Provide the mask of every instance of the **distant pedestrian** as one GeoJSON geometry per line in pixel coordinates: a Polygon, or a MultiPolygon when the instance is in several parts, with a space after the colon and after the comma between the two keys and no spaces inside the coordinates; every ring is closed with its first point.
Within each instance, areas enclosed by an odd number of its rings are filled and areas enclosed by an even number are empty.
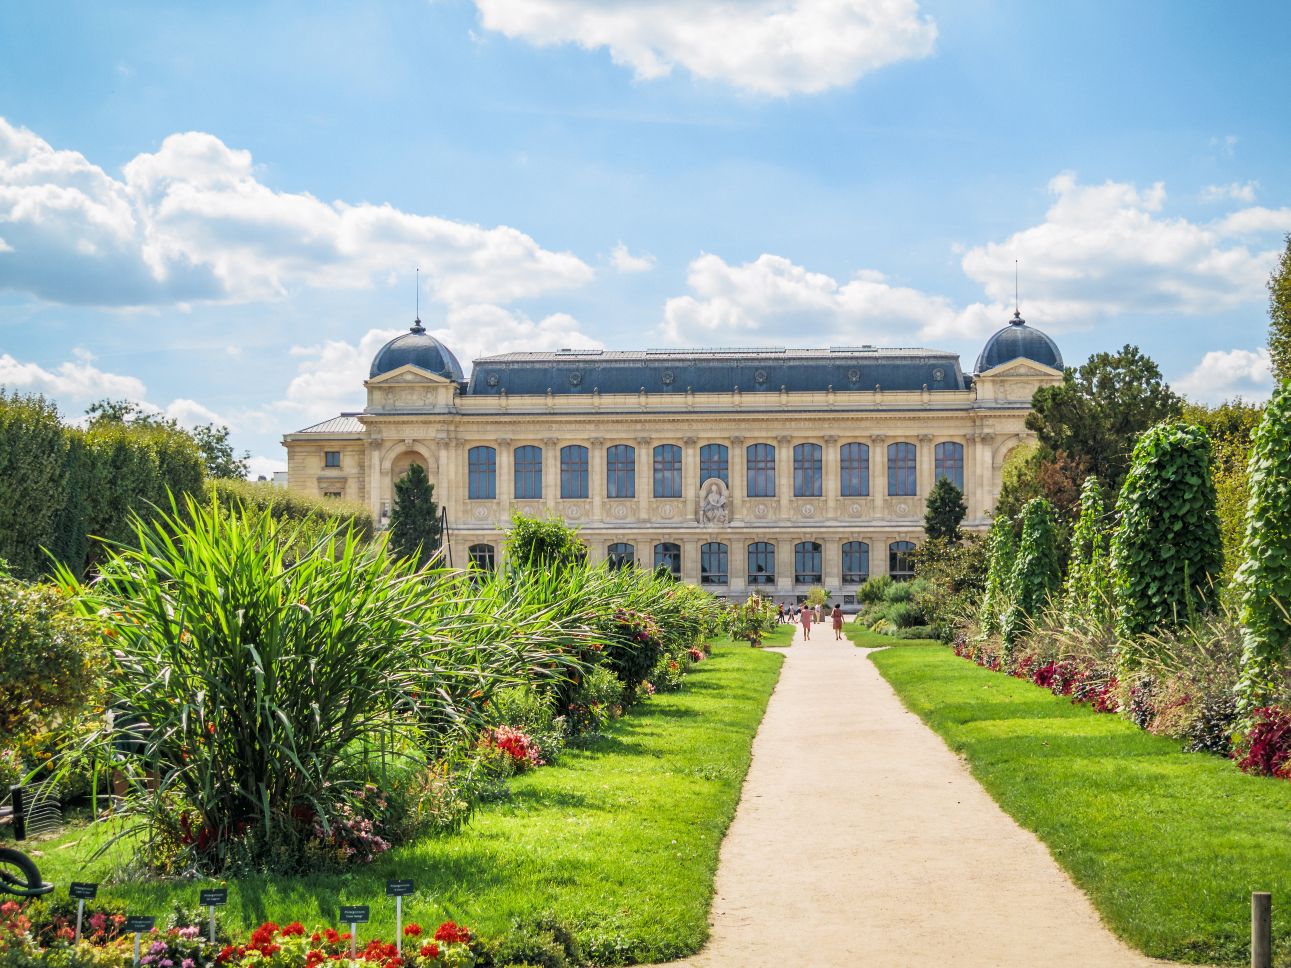
{"type": "Polygon", "coordinates": [[[778,612],[778,624],[784,624],[786,620],[786,611],[783,602],[777,606],[778,612]]]}
{"type": "Polygon", "coordinates": [[[802,608],[800,614],[801,623],[803,630],[804,640],[810,640],[810,637],[813,615],[811,608],[802,608]]]}
{"type": "Polygon", "coordinates": [[[843,628],[844,616],[841,607],[838,603],[834,603],[831,614],[832,625],[836,640],[843,640],[843,628]]]}

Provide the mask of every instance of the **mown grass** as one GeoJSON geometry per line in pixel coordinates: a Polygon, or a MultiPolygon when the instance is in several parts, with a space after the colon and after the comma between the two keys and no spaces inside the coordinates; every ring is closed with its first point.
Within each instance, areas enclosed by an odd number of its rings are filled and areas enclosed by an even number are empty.
{"type": "MultiPolygon", "coordinates": [[[[247,928],[267,919],[335,924],[339,904],[372,904],[372,923],[361,930],[363,937],[393,934],[393,903],[383,897],[386,878],[413,878],[417,893],[405,901],[405,919],[434,924],[450,918],[487,933],[506,929],[513,919],[553,914],[573,926],[600,962],[627,963],[671,959],[698,951],[707,937],[707,918],[720,843],[733,816],[751,755],[751,744],[783,661],[781,655],[738,645],[718,645],[712,658],[696,666],[681,692],[656,695],[584,749],[567,751],[556,764],[513,780],[510,800],[483,807],[461,834],[425,838],[390,851],[369,866],[332,876],[240,878],[229,883],[229,904],[220,913],[230,929],[247,928]]],[[[96,838],[82,830],[40,845],[42,875],[62,888],[70,881],[102,879],[129,854],[125,845],[93,864],[86,861],[96,838]]],[[[124,900],[132,913],[164,915],[176,899],[192,905],[203,882],[136,881],[102,886],[99,898],[124,900]]]]}
{"type": "Polygon", "coordinates": [[[1129,943],[1152,956],[1197,964],[1249,964],[1249,899],[1251,891],[1273,891],[1276,964],[1291,965],[1291,782],[1243,775],[1231,762],[1210,755],[1181,752],[1179,742],[1145,733],[1120,717],[1097,713],[1024,682],[979,668],[945,650],[897,645],[869,656],[903,701],[967,761],[973,773],[1004,810],[1043,840],[1057,861],[1085,891],[1110,927],[1129,943]]]}
{"type": "Polygon", "coordinates": [[[850,621],[844,623],[844,635],[853,643],[859,647],[868,648],[883,648],[896,646],[907,647],[930,646],[938,646],[942,643],[929,639],[904,640],[872,631],[850,621]]]}

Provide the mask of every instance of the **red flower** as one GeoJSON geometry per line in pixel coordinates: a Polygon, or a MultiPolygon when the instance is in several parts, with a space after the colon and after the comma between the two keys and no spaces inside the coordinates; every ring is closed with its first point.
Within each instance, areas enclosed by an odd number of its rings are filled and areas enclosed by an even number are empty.
{"type": "Polygon", "coordinates": [[[437,944],[430,943],[421,947],[419,952],[421,956],[430,959],[438,959],[440,952],[437,944]]]}
{"type": "Polygon", "coordinates": [[[329,944],[337,944],[340,940],[340,936],[336,930],[329,928],[324,931],[324,933],[326,940],[329,944]]]}
{"type": "Polygon", "coordinates": [[[303,936],[305,933],[304,925],[297,921],[290,923],[281,930],[284,937],[289,936],[303,936]]]}
{"type": "Polygon", "coordinates": [[[415,923],[410,923],[404,927],[403,931],[404,937],[413,937],[420,936],[423,932],[421,926],[415,923]]]}
{"type": "Polygon", "coordinates": [[[314,932],[311,936],[311,942],[317,944],[322,940],[322,935],[318,932],[314,932]]]}
{"type": "Polygon", "coordinates": [[[435,934],[435,940],[446,943],[470,943],[472,936],[468,930],[451,921],[441,923],[435,934]]]}
{"type": "Polygon", "coordinates": [[[234,947],[226,945],[218,954],[216,958],[216,962],[222,964],[227,963],[230,959],[234,951],[234,947]]]}

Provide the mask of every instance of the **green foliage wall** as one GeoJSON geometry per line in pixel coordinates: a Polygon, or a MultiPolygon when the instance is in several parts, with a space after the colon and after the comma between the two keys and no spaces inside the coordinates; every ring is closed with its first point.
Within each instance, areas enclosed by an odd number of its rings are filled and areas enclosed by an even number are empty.
{"type": "Polygon", "coordinates": [[[1081,491],[1080,514],[1073,534],[1072,547],[1064,593],[1064,611],[1068,624],[1083,621],[1098,621],[1106,617],[1110,609],[1111,597],[1104,516],[1104,505],[1101,485],[1096,477],[1090,476],[1085,481],[1081,491]]]}
{"type": "Polygon", "coordinates": [[[313,519],[327,521],[327,531],[353,529],[360,538],[370,538],[376,530],[370,508],[360,503],[323,498],[281,488],[269,482],[224,479],[208,481],[207,501],[214,500],[227,509],[237,504],[249,511],[270,511],[275,519],[298,522],[313,519]]]}
{"type": "Polygon", "coordinates": [[[1120,493],[1117,508],[1120,520],[1111,543],[1112,576],[1119,634],[1125,638],[1184,623],[1195,610],[1209,607],[1214,602],[1223,559],[1214,485],[1211,475],[1211,443],[1203,428],[1183,423],[1161,423],[1146,432],[1135,447],[1131,467],[1120,493]]]}
{"type": "Polygon", "coordinates": [[[1007,606],[1009,589],[1016,552],[1015,524],[1008,516],[1000,514],[998,509],[987,539],[988,568],[980,613],[980,621],[982,633],[989,636],[1000,632],[1002,628],[1001,616],[1007,606]]]}
{"type": "Polygon", "coordinates": [[[1291,234],[1287,234],[1284,250],[1268,282],[1270,297],[1269,311],[1270,325],[1268,344],[1274,378],[1280,382],[1291,380],[1291,234]]]}
{"type": "Polygon", "coordinates": [[[1003,632],[1006,643],[1011,646],[1024,631],[1027,620],[1041,612],[1059,589],[1062,577],[1058,554],[1056,517],[1052,505],[1045,498],[1036,498],[1029,502],[1023,512],[1022,533],[1009,584],[1009,602],[1003,623],[1003,632]]]}
{"type": "Polygon", "coordinates": [[[1245,629],[1241,675],[1238,690],[1243,707],[1248,710],[1268,703],[1286,689],[1283,674],[1291,642],[1291,443],[1291,383],[1283,383],[1275,393],[1256,432],[1250,457],[1250,500],[1244,548],[1244,563],[1236,575],[1242,598],[1242,623],[1245,629]]]}
{"type": "Polygon", "coordinates": [[[46,561],[40,547],[54,545],[55,528],[65,502],[62,498],[69,450],[68,435],[60,420],[55,406],[41,397],[10,395],[0,393],[0,558],[6,559],[15,575],[32,577],[43,570],[46,561]]]}

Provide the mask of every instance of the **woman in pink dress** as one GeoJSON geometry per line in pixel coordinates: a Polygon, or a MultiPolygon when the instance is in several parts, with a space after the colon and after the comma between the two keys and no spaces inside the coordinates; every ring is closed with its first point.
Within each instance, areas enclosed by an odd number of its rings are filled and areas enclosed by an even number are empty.
{"type": "Polygon", "coordinates": [[[803,630],[804,640],[810,640],[810,636],[813,617],[813,610],[809,607],[803,607],[800,614],[800,619],[803,630]]]}
{"type": "Polygon", "coordinates": [[[843,625],[844,615],[840,606],[835,602],[830,613],[836,640],[843,640],[843,625]]]}

